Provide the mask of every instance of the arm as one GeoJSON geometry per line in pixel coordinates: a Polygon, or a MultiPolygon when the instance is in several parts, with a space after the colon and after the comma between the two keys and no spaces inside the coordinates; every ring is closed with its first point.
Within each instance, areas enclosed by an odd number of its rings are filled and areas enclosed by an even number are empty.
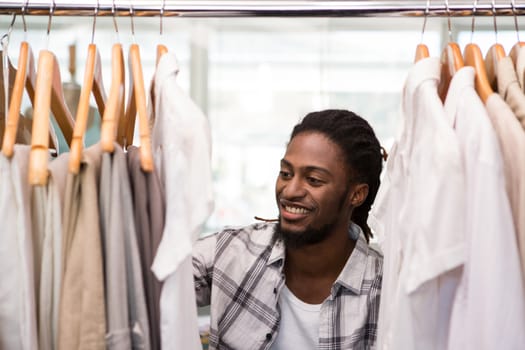
{"type": "Polygon", "coordinates": [[[213,234],[213,235],[200,239],[196,242],[193,248],[193,259],[192,257],[195,290],[196,294],[197,304],[200,307],[209,305],[211,301],[211,291],[213,275],[213,271],[215,256],[215,249],[217,238],[217,234],[213,234]]]}

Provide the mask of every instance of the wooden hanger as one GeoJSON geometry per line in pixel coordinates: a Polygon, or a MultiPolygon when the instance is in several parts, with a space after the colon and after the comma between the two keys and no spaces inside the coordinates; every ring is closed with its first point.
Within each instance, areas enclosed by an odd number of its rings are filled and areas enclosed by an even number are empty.
{"type": "Polygon", "coordinates": [[[425,58],[429,57],[429,51],[427,45],[421,43],[417,45],[415,55],[414,62],[417,62],[422,59],[425,58]]]}
{"type": "Polygon", "coordinates": [[[50,51],[42,50],[39,57],[38,64],[38,68],[36,80],[35,99],[33,118],[31,148],[28,167],[29,173],[29,183],[32,185],[46,185],[48,177],[48,142],[49,114],[50,106],[52,103],[52,91],[56,73],[54,70],[58,68],[56,62],[56,58],[50,51]]]}
{"type": "MultiPolygon", "coordinates": [[[[23,95],[24,90],[27,91],[31,104],[34,108],[35,95],[34,97],[36,75],[34,61],[34,56],[29,43],[22,41],[20,47],[20,51],[18,61],[18,67],[16,71],[14,84],[12,89],[8,115],[3,137],[2,152],[8,158],[12,157],[14,150],[14,146],[16,142],[17,133],[19,126],[20,112],[23,95]]],[[[58,152],[57,137],[52,126],[49,129],[49,145],[58,152]]]]}
{"type": "Polygon", "coordinates": [[[100,114],[104,115],[105,102],[106,98],[103,85],[101,67],[100,56],[95,44],[88,45],[88,52],[84,77],[84,81],[82,87],[77,110],[72,140],[70,146],[69,171],[74,174],[78,174],[82,157],[84,136],[86,131],[88,117],[90,106],[90,96],[93,92],[100,114]]]}
{"type": "Polygon", "coordinates": [[[101,144],[103,152],[107,152],[112,153],[114,150],[114,143],[117,137],[118,121],[123,118],[122,114],[124,111],[124,90],[125,86],[124,81],[124,62],[122,46],[118,43],[113,45],[112,52],[112,79],[110,91],[105,110],[103,115],[101,129],[101,144]]]}
{"type": "Polygon", "coordinates": [[[465,45],[464,54],[464,60],[466,65],[474,68],[475,72],[475,87],[478,94],[483,102],[485,103],[490,95],[494,93],[492,89],[488,79],[484,61],[479,46],[473,43],[465,45]]]}
{"type": "Polygon", "coordinates": [[[498,88],[497,82],[498,66],[498,61],[506,56],[505,51],[502,45],[497,42],[497,32],[496,13],[495,0],[492,0],[492,12],[494,24],[494,30],[496,37],[496,43],[489,48],[485,57],[485,65],[487,76],[488,81],[493,91],[497,92],[498,88]]]}
{"type": "MultiPolygon", "coordinates": [[[[166,46],[162,44],[158,44],[157,46],[156,57],[156,64],[157,66],[162,56],[163,55],[168,52],[168,50],[166,46]]],[[[428,49],[427,52],[428,54],[428,49]]]]}
{"type": "MultiPolygon", "coordinates": [[[[417,62],[422,59],[425,58],[429,57],[429,51],[427,45],[426,45],[421,42],[421,43],[417,45],[415,55],[414,62],[417,62]]],[[[423,36],[425,31],[429,10],[430,4],[430,0],[427,0],[427,2],[426,7],[424,15],[424,19],[421,36],[421,41],[423,41],[423,36]]]]}
{"type": "Polygon", "coordinates": [[[140,143],[140,155],[141,167],[143,171],[148,172],[153,171],[153,162],[150,133],[147,112],[146,97],[140,55],[140,50],[138,44],[131,44],[129,52],[130,82],[130,96],[134,96],[128,103],[128,109],[126,113],[126,117],[127,121],[125,138],[126,146],[132,144],[136,113],[128,113],[134,111],[138,112],[139,121],[140,143]]]}
{"type": "Polygon", "coordinates": [[[514,44],[509,54],[513,62],[514,66],[516,66],[519,52],[521,48],[521,47],[525,46],[525,42],[521,41],[519,41],[514,44]]]}
{"type": "Polygon", "coordinates": [[[73,133],[73,129],[74,121],[65,101],[62,85],[61,77],[58,62],[54,54],[50,52],[54,59],[53,78],[51,96],[51,105],[50,107],[53,114],[65,139],[67,144],[71,144],[73,133]]]}
{"type": "Polygon", "coordinates": [[[448,25],[449,41],[443,50],[441,56],[441,69],[440,82],[438,86],[438,93],[442,101],[445,101],[449,86],[452,79],[456,72],[464,66],[464,62],[459,45],[452,40],[451,17],[448,0],[445,0],[445,4],[446,8],[448,25]]]}
{"type": "Polygon", "coordinates": [[[525,42],[519,40],[519,31],[517,17],[515,6],[515,0],[511,0],[511,4],[512,10],[514,17],[515,30],[517,35],[517,41],[512,48],[509,54],[512,60],[515,67],[517,62],[519,52],[521,47],[525,46],[525,42]]]}
{"type": "Polygon", "coordinates": [[[496,43],[489,48],[485,57],[485,64],[487,75],[488,81],[492,89],[497,92],[498,88],[497,83],[498,62],[506,56],[505,51],[502,45],[498,43],[496,43]]]}
{"type": "MultiPolygon", "coordinates": [[[[12,98],[14,87],[16,80],[17,70],[12,64],[11,60],[8,57],[7,62],[7,72],[8,76],[7,87],[7,92],[5,91],[4,82],[4,65],[0,62],[0,109],[4,119],[5,123],[0,124],[0,130],[4,138],[3,142],[5,142],[5,136],[9,119],[8,117],[9,113],[8,109],[10,105],[9,101],[6,98],[6,92],[7,94],[7,98],[12,98]]],[[[0,59],[4,53],[0,49],[0,59]]],[[[16,138],[16,132],[15,135],[16,138]]]]}
{"type": "Polygon", "coordinates": [[[442,101],[445,101],[449,86],[453,76],[460,69],[464,66],[463,56],[462,56],[460,48],[458,44],[454,42],[449,42],[443,50],[441,57],[441,72],[440,83],[438,87],[438,92],[440,97],[442,101]]]}
{"type": "MultiPolygon", "coordinates": [[[[161,56],[168,52],[168,50],[166,46],[160,43],[157,46],[156,64],[157,66],[161,57],[161,56]]],[[[165,0],[163,0],[162,6],[160,10],[159,19],[159,34],[162,39],[163,29],[163,19],[165,7],[165,0]]]]}

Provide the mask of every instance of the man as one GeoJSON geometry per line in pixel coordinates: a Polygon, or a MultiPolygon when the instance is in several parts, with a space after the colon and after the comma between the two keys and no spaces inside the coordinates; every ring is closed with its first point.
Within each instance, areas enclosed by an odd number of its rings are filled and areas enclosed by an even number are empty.
{"type": "Polygon", "coordinates": [[[370,349],[375,344],[382,275],[382,256],[367,245],[372,233],[366,223],[369,211],[378,189],[382,162],[380,145],[371,127],[365,120],[351,112],[342,110],[327,110],[308,114],[293,130],[276,183],[276,197],[279,213],[277,223],[264,222],[241,228],[229,229],[197,241],[193,257],[195,287],[199,306],[211,305],[210,349],[370,349]]]}

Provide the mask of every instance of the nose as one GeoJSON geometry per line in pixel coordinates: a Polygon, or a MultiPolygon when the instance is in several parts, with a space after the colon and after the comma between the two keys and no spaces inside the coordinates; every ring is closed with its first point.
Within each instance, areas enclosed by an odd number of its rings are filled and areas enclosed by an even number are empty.
{"type": "Polygon", "coordinates": [[[303,198],[306,194],[306,190],[304,185],[299,176],[295,176],[283,184],[281,193],[281,197],[290,200],[297,198],[303,198]]]}

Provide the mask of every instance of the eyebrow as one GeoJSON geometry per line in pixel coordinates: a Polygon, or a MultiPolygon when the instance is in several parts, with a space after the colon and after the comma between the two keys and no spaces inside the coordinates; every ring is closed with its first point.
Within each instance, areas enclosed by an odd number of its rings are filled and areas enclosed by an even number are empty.
{"type": "MultiPolygon", "coordinates": [[[[324,168],[315,166],[308,166],[304,168],[304,169],[308,171],[318,171],[323,173],[329,176],[333,176],[331,172],[324,168]]],[[[293,168],[292,164],[286,160],[285,159],[281,159],[281,165],[284,165],[288,167],[293,168]]]]}

